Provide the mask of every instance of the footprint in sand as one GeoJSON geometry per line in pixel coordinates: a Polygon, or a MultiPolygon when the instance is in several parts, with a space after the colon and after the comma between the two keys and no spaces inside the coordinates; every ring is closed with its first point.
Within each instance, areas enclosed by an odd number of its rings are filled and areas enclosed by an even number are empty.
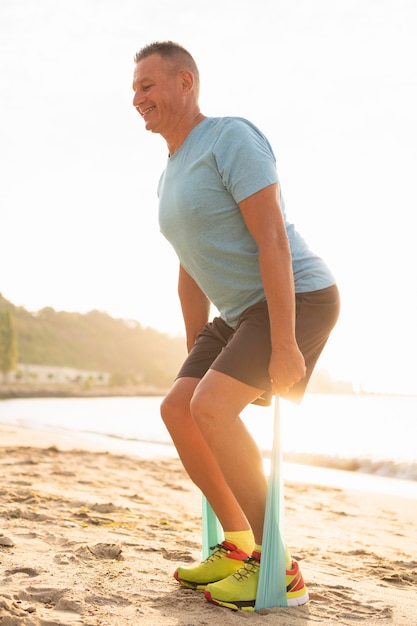
{"type": "Polygon", "coordinates": [[[352,596],[352,589],[340,585],[336,585],[327,587],[325,595],[318,592],[310,592],[310,600],[317,602],[324,602],[328,605],[327,614],[327,618],[335,620],[327,623],[335,623],[346,619],[358,621],[365,621],[371,618],[381,620],[386,620],[391,619],[393,615],[393,610],[389,605],[379,606],[374,602],[371,604],[360,602],[357,597],[353,601],[352,596]]]}
{"type": "Polygon", "coordinates": [[[67,593],[68,589],[44,588],[39,588],[30,586],[23,590],[18,593],[17,598],[21,600],[41,603],[43,604],[54,605],[67,593]]]}
{"type": "Polygon", "coordinates": [[[24,574],[28,576],[29,578],[33,578],[39,576],[40,572],[35,569],[28,567],[18,567],[4,571],[7,576],[11,576],[17,574],[24,574]]]}
{"type": "Polygon", "coordinates": [[[164,559],[168,560],[186,562],[191,562],[195,560],[193,556],[190,552],[179,551],[171,550],[169,551],[164,548],[161,548],[160,551],[164,559]]]}
{"type": "Polygon", "coordinates": [[[99,543],[93,546],[82,546],[76,551],[76,555],[83,560],[88,559],[94,558],[108,560],[123,560],[121,545],[113,544],[99,543]]]}

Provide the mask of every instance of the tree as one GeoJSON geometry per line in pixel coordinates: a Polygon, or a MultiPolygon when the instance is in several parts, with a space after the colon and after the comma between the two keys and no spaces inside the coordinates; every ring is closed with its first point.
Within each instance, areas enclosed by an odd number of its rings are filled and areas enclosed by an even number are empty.
{"type": "Polygon", "coordinates": [[[16,368],[18,358],[17,337],[15,329],[13,317],[10,311],[6,310],[7,311],[0,311],[0,370],[3,375],[3,379],[6,380],[8,373],[16,368]]]}

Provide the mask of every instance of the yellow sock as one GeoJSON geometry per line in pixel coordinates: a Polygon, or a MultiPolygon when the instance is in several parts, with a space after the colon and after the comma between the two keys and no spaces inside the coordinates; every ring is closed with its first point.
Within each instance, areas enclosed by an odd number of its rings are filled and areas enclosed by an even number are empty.
{"type": "Polygon", "coordinates": [[[249,555],[251,555],[255,544],[252,531],[250,530],[246,530],[244,531],[240,531],[224,532],[224,537],[226,541],[229,541],[235,545],[236,547],[245,552],[249,555]]]}
{"type": "MultiPolygon", "coordinates": [[[[291,570],[292,568],[292,558],[288,548],[287,544],[285,544],[286,565],[286,570],[291,570]]],[[[262,552],[262,545],[256,544],[255,543],[254,551],[258,552],[260,555],[262,552]]]]}

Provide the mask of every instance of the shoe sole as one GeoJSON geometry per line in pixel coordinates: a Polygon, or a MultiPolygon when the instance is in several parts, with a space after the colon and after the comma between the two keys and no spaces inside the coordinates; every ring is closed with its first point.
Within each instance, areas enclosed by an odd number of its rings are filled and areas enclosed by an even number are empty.
{"type": "Polygon", "coordinates": [[[174,572],[174,577],[180,584],[182,586],[185,588],[197,591],[205,591],[205,590],[207,586],[211,582],[203,583],[196,583],[191,581],[187,581],[179,578],[177,572],[174,572]]]}
{"type": "Polygon", "coordinates": [[[187,581],[178,580],[181,586],[187,589],[198,591],[205,591],[209,583],[203,584],[197,584],[191,583],[187,581]]]}
{"type": "Polygon", "coordinates": [[[287,606],[289,607],[293,607],[300,606],[306,604],[309,600],[309,595],[307,591],[306,593],[301,596],[293,598],[287,598],[287,606]]]}
{"type": "Polygon", "coordinates": [[[207,600],[215,605],[227,608],[233,611],[244,611],[251,612],[255,611],[255,601],[243,601],[237,604],[217,600],[212,597],[209,591],[206,591],[204,595],[207,600]]]}
{"type": "MultiPolygon", "coordinates": [[[[234,611],[238,611],[255,612],[255,601],[245,601],[234,603],[229,603],[224,601],[220,601],[213,598],[212,597],[209,591],[206,591],[204,595],[207,600],[212,603],[218,606],[224,607],[234,611]]],[[[309,600],[309,596],[307,592],[303,595],[298,597],[292,598],[287,598],[287,607],[293,607],[300,606],[306,604],[309,600]]]]}

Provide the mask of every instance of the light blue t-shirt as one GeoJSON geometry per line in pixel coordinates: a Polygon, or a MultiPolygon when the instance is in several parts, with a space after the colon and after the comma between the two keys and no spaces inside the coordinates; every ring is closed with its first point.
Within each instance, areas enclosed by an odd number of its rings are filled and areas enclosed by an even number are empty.
{"type": "MultiPolygon", "coordinates": [[[[180,148],[168,161],[158,185],[159,205],[159,220],[161,232],[173,246],[182,265],[218,310],[226,323],[234,328],[242,312],[250,306],[265,299],[258,259],[258,249],[243,220],[238,203],[264,188],[278,181],[275,158],[268,140],[253,124],[242,118],[225,117],[221,118],[206,118],[193,128],[180,148]]],[[[296,292],[307,292],[322,289],[334,284],[334,279],[324,262],[311,251],[285,215],[284,202],[281,196],[281,203],[291,250],[296,292]]]]}

